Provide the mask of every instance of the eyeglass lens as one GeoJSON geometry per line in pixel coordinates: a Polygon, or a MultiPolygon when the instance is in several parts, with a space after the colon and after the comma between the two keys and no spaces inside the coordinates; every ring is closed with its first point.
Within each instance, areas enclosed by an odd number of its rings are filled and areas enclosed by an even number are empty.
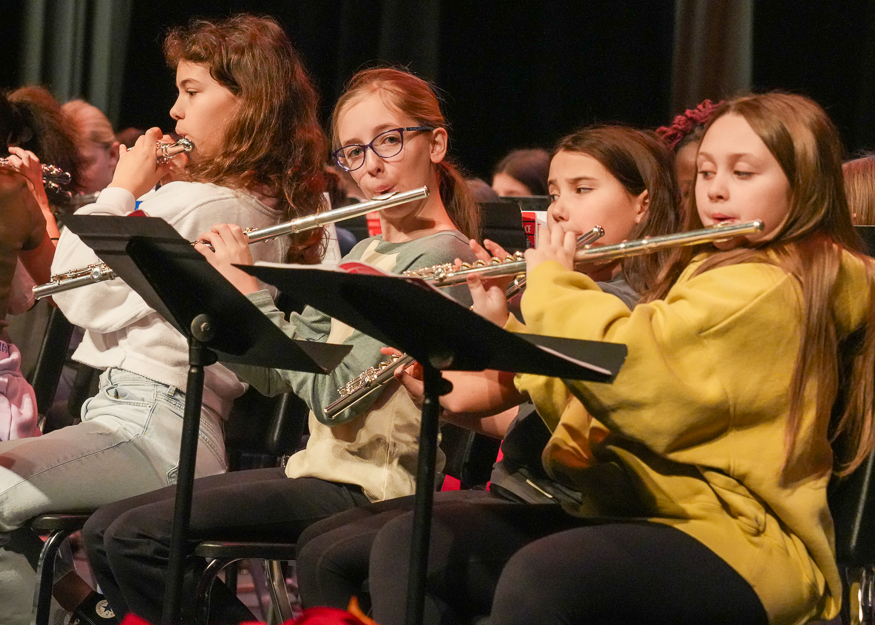
{"type": "Polygon", "coordinates": [[[351,171],[360,168],[364,162],[366,152],[368,148],[372,149],[377,155],[383,158],[390,158],[399,154],[403,146],[403,129],[394,129],[379,134],[367,145],[352,145],[341,149],[336,152],[337,162],[345,169],[351,171]]]}

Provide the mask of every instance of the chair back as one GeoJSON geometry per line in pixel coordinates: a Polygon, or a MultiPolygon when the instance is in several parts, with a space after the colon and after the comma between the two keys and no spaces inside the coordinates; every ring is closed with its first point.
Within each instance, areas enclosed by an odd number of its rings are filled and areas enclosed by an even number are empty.
{"type": "Polygon", "coordinates": [[[225,442],[229,460],[229,469],[233,470],[255,466],[274,466],[280,457],[296,453],[305,429],[309,410],[303,401],[291,392],[272,397],[267,397],[250,387],[245,394],[236,400],[225,426],[225,442]]]}
{"type": "Polygon", "coordinates": [[[56,391],[65,362],[68,347],[74,328],[58,308],[52,307],[33,373],[31,383],[35,393],[39,413],[44,416],[54,401],[56,391]]]}
{"type": "Polygon", "coordinates": [[[843,479],[834,479],[829,487],[828,494],[829,507],[835,524],[837,561],[843,566],[871,568],[875,566],[875,454],[870,454],[864,463],[851,475],[843,479]]]}
{"type": "Polygon", "coordinates": [[[514,202],[487,202],[479,204],[481,217],[481,240],[489,239],[497,243],[510,253],[527,249],[527,239],[522,220],[520,205],[514,202]]]}
{"type": "Polygon", "coordinates": [[[495,439],[445,422],[441,428],[441,448],[446,457],[443,473],[459,480],[463,489],[467,489],[486,484],[489,480],[498,452],[501,443],[499,439],[495,439]]]}

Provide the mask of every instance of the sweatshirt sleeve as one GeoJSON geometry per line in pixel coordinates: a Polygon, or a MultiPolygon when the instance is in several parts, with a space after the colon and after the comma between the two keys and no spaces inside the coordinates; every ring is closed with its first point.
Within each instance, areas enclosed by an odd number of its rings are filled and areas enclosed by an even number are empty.
{"type": "MultiPolygon", "coordinates": [[[[329,426],[339,425],[352,420],[366,413],[368,409],[381,396],[381,390],[377,390],[330,421],[325,420],[323,409],[339,398],[338,389],[351,381],[369,368],[377,366],[388,359],[380,351],[384,343],[354,329],[342,342],[343,345],[352,345],[352,350],[332,372],[325,375],[283,370],[267,370],[253,367],[229,366],[232,370],[262,393],[275,394],[291,390],[305,401],[320,421],[329,426]]],[[[473,253],[463,240],[454,236],[444,236],[412,241],[400,251],[393,272],[400,273],[408,269],[452,261],[457,257],[467,260],[473,259],[473,253]]],[[[268,294],[263,291],[248,297],[291,338],[326,342],[332,327],[331,318],[308,306],[301,315],[293,314],[287,323],[269,300],[268,294]]],[[[460,298],[463,305],[470,305],[470,295],[465,284],[449,292],[451,296],[460,298]]],[[[358,248],[346,258],[355,258],[362,248],[358,248]]]]}
{"type": "MultiPolygon", "coordinates": [[[[658,300],[629,309],[615,297],[602,293],[589,278],[549,261],[531,271],[522,305],[528,328],[536,333],[627,344],[628,358],[612,384],[563,381],[593,416],[613,431],[639,441],[662,454],[710,440],[734,424],[736,406],[757,406],[757,387],[743,372],[750,369],[761,383],[771,384],[770,371],[774,369],[775,384],[783,383],[787,361],[783,356],[775,360],[769,349],[792,354],[797,350],[801,303],[795,280],[775,266],[751,263],[713,269],[692,278],[679,281],[664,300],[658,300]]],[[[538,376],[520,375],[517,387],[530,396],[540,411],[550,414],[560,412],[563,405],[562,389],[538,376]]]]}
{"type": "MultiPolygon", "coordinates": [[[[98,333],[107,333],[116,331],[147,315],[151,310],[142,299],[122,281],[117,279],[98,283],[56,294],[53,298],[55,302],[73,324],[98,333]]],[[[80,238],[67,229],[63,229],[56,249],[52,267],[53,274],[84,268],[101,261],[91,248],[82,242],[80,238]]],[[[77,210],[76,215],[127,215],[135,209],[135,197],[125,189],[110,187],[101,192],[97,202],[77,210]]]]}

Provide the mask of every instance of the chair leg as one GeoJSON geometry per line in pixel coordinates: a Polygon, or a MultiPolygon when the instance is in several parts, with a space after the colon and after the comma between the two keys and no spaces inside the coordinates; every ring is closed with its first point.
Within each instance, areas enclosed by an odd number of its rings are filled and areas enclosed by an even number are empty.
{"type": "Polygon", "coordinates": [[[60,530],[51,533],[46,540],[40,553],[36,574],[38,582],[34,592],[33,625],[48,625],[49,621],[54,577],[54,564],[57,553],[63,541],[74,532],[66,530],[60,530]]]}
{"type": "Polygon", "coordinates": [[[281,561],[271,560],[263,560],[265,575],[270,582],[269,586],[274,606],[280,617],[279,622],[283,623],[293,618],[293,613],[286,586],[285,575],[283,571],[281,561]]]}
{"type": "Polygon", "coordinates": [[[233,559],[214,559],[209,562],[199,579],[195,595],[195,621],[197,625],[208,625],[209,621],[210,607],[210,593],[212,585],[216,578],[223,569],[229,565],[241,559],[242,558],[235,558],[233,559]]]}
{"type": "Polygon", "coordinates": [[[868,568],[860,569],[859,604],[860,620],[863,625],[875,625],[875,593],[875,570],[868,568]]]}

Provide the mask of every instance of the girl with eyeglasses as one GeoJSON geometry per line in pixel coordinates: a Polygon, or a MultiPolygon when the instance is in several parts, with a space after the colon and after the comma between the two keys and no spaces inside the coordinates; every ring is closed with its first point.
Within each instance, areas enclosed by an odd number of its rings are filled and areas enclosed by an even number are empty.
{"type": "MultiPolygon", "coordinates": [[[[251,264],[250,249],[239,226],[219,225],[198,237],[211,243],[214,252],[201,245],[197,248],[234,284],[291,337],[352,345],[352,351],[329,376],[255,367],[232,366],[234,371],[268,396],[292,390],[310,405],[309,436],[306,448],[291,456],[285,468],[258,469],[195,480],[189,536],[193,544],[205,539],[234,536],[241,539],[293,541],[309,525],[338,511],[414,493],[420,412],[399,383],[393,383],[327,423],[322,409],[338,397],[338,388],[387,358],[380,353],[381,343],[309,307],[286,322],[267,291],[230,263],[251,264]]],[[[425,81],[396,69],[373,69],[356,74],[336,106],[332,121],[336,160],[355,180],[367,197],[426,186],[433,190],[427,199],[380,211],[382,234],[359,242],[346,259],[362,260],[394,273],[457,259],[475,260],[467,242],[477,234],[477,215],[462,177],[446,159],[448,136],[437,99],[425,81]]],[[[84,532],[90,560],[97,580],[117,614],[134,613],[156,623],[160,619],[174,499],[173,489],[165,489],[105,507],[92,516],[84,532]]],[[[253,619],[248,610],[222,587],[213,594],[212,622],[222,623],[253,619]]],[[[463,285],[453,292],[471,304],[467,288],[463,285]]],[[[191,565],[204,567],[204,560],[191,565]]]]}

